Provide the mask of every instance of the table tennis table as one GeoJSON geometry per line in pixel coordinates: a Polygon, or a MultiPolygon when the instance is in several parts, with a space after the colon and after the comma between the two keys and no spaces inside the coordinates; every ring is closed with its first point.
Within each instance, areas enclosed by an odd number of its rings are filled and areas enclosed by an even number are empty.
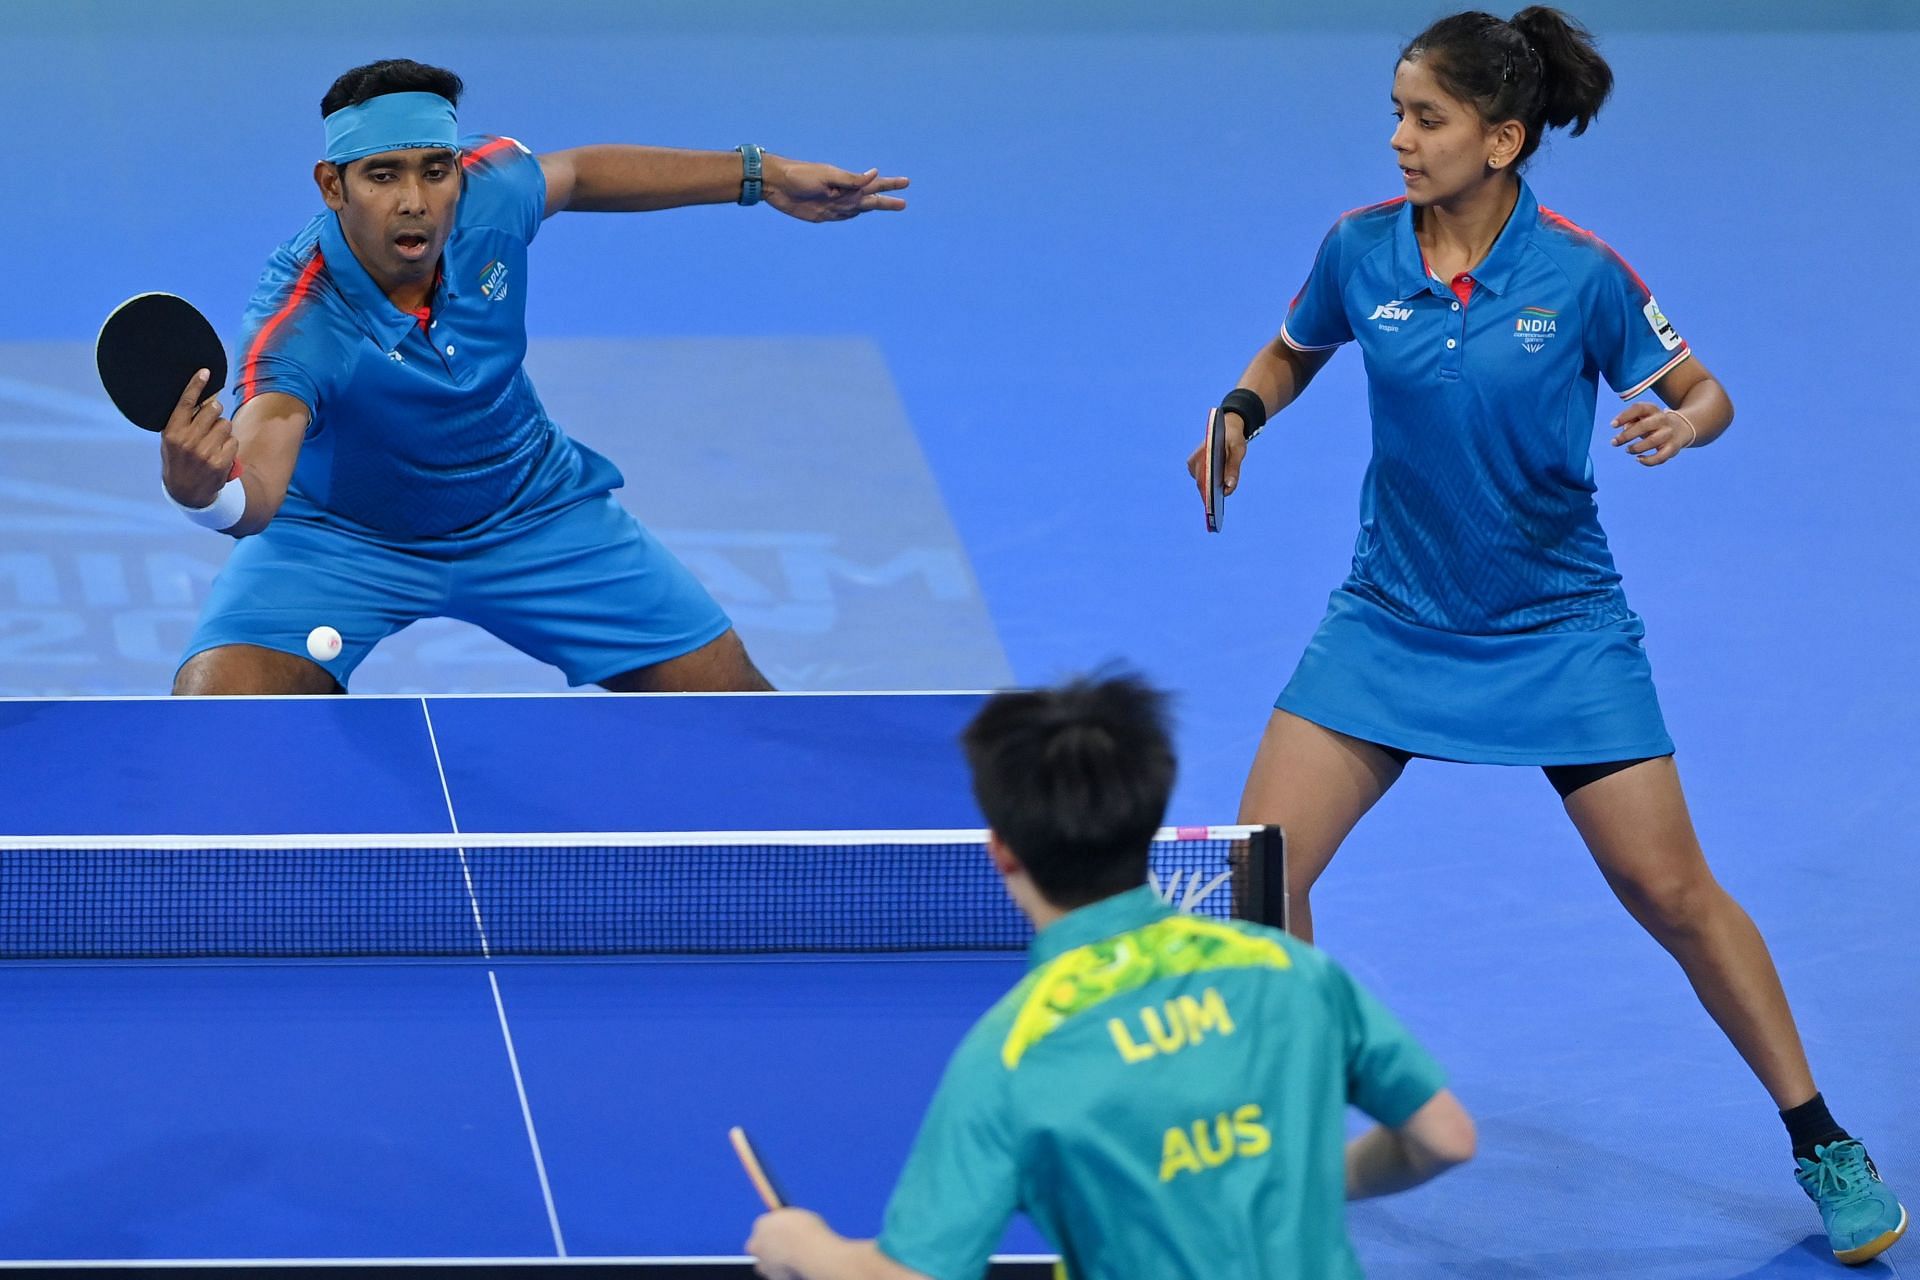
{"type": "MultiPolygon", "coordinates": [[[[242,1270],[380,1266],[401,1273],[517,1274],[531,1267],[610,1269],[650,1276],[748,1274],[740,1249],[759,1205],[724,1139],[728,1125],[745,1124],[793,1197],[848,1234],[872,1234],[944,1062],[969,1025],[1023,973],[1019,951],[847,955],[86,960],[0,960],[0,1255],[9,1267],[66,1275],[213,1262],[242,1270]]],[[[984,694],[591,696],[0,700],[0,840],[43,842],[382,834],[836,831],[978,827],[956,738],[984,694]]],[[[994,1275],[1049,1275],[1044,1242],[1024,1220],[1009,1229],[994,1275]]]]}

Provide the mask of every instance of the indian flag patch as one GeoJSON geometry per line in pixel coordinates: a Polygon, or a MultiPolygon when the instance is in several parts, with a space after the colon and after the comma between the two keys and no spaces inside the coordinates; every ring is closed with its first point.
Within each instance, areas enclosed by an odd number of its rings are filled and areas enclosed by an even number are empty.
{"type": "Polygon", "coordinates": [[[1527,307],[1522,309],[1516,319],[1515,334],[1527,351],[1536,352],[1557,334],[1557,311],[1536,307],[1527,307]]]}

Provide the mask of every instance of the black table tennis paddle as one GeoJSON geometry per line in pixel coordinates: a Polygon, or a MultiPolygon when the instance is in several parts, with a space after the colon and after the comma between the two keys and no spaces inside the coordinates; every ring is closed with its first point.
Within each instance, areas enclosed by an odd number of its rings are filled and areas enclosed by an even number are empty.
{"type": "Polygon", "coordinates": [[[226,355],[218,335],[206,318],[186,300],[166,292],[139,293],[121,304],[106,318],[96,341],[96,361],[102,383],[115,406],[132,424],[152,432],[162,432],[194,373],[205,367],[211,375],[201,395],[202,402],[225,387],[228,369],[226,355]]]}
{"type": "Polygon", "coordinates": [[[1226,446],[1225,415],[1223,410],[1216,408],[1210,411],[1206,430],[1207,480],[1205,503],[1206,526],[1208,532],[1220,532],[1224,522],[1226,446]]]}

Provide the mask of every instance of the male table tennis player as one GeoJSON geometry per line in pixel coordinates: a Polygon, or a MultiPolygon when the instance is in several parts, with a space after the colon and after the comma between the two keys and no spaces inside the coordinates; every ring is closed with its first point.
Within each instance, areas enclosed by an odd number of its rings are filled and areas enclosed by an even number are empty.
{"type": "Polygon", "coordinates": [[[194,520],[240,539],[213,588],[175,679],[174,693],[338,693],[376,642],[420,618],[447,615],[472,622],[563,672],[570,683],[620,690],[767,689],[723,611],[684,566],[610,496],[623,479],[610,461],[569,439],[546,414],[524,369],[527,249],[545,218],[564,210],[639,211],[706,203],[765,203],[802,220],[821,222],[904,208],[905,179],[788,160],[751,145],[716,153],[606,144],[536,156],[510,137],[461,136],[455,118],[463,82],[450,70],[390,59],[344,73],[322,99],[326,149],[313,174],[327,208],[273,254],[245,315],[231,423],[214,397],[194,412],[199,382],[190,385],[161,439],[165,491],[194,520]],[[341,635],[337,656],[310,657],[308,637],[327,626],[341,635]]]}
{"type": "Polygon", "coordinates": [[[1010,894],[1037,927],[1029,975],[971,1029],[948,1066],[874,1241],[843,1240],[815,1214],[788,1208],[761,1217],[747,1246],[769,1278],[981,1278],[1011,1214],[1024,1210],[1056,1248],[1073,1280],[1140,1280],[1144,1277],[1340,1277],[1360,1275],[1344,1226],[1343,1201],[1409,1188],[1470,1157],[1476,1131],[1435,1064],[1398,1023],[1327,956],[1277,929],[1176,913],[1146,884],[1149,844],[1167,806],[1175,768],[1160,695],[1126,677],[993,697],[963,735],[978,801],[991,829],[988,851],[1010,894]],[[1352,1103],[1379,1125],[1345,1144],[1344,1115],[1352,1103]]]}

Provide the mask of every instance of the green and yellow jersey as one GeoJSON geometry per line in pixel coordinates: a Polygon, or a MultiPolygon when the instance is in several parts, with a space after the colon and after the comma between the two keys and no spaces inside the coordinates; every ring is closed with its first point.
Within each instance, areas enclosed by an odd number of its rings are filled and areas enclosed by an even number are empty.
{"type": "Polygon", "coordinates": [[[1035,937],[1028,976],[976,1024],[952,1057],[888,1207],[878,1246],[887,1256],[936,1280],[976,1280],[1015,1211],[1027,1213],[1059,1251],[1073,1280],[1134,1280],[1164,1276],[1205,1276],[1212,1280],[1359,1276],[1345,1228],[1345,1109],[1350,1103],[1386,1125],[1402,1124],[1443,1087],[1443,1073],[1394,1018],[1325,955],[1273,928],[1179,914],[1145,886],[1072,912],[1035,937]]]}

